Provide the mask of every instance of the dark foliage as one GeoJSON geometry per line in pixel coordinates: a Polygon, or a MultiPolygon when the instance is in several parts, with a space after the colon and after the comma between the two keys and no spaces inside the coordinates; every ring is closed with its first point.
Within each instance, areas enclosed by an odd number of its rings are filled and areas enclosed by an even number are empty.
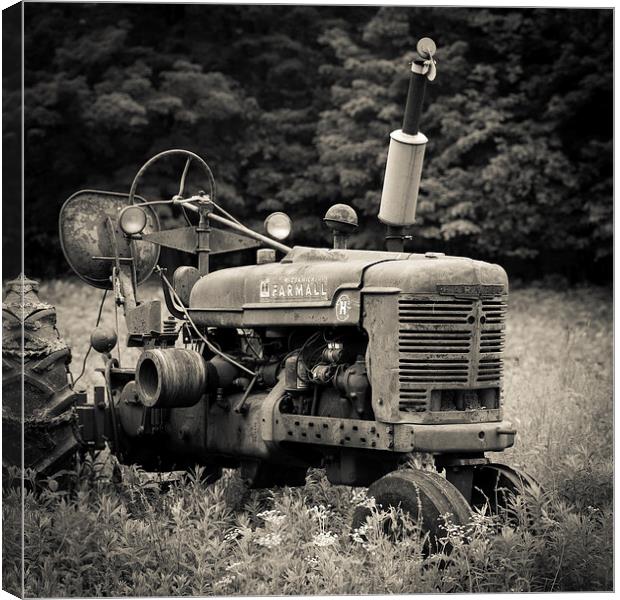
{"type": "MultiPolygon", "coordinates": [[[[612,10],[493,9],[99,4],[34,4],[26,4],[25,43],[25,227],[27,272],[39,276],[67,271],[59,247],[56,222],[60,205],[72,192],[85,187],[125,191],[139,166],[156,151],[183,146],[204,156],[215,171],[221,203],[249,224],[257,224],[269,211],[285,210],[294,218],[297,243],[328,242],[320,220],[331,202],[348,202],[359,212],[363,226],[354,243],[358,247],[381,246],[382,231],[376,220],[389,133],[400,125],[414,40],[428,34],[438,41],[438,78],[429,90],[421,128],[430,139],[412,248],[442,250],[497,261],[535,273],[554,271],[576,276],[608,272],[612,249],[612,10]]],[[[170,163],[153,172],[139,191],[148,198],[171,197],[183,165],[170,163]]],[[[10,95],[4,100],[9,119],[19,119],[19,106],[10,103],[10,95]]],[[[195,172],[193,186],[205,186],[195,172]]]]}

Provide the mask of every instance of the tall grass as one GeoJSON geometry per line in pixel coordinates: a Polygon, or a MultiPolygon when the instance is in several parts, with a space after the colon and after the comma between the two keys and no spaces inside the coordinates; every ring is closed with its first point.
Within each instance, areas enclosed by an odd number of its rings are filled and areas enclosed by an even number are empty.
{"type": "MultiPolygon", "coordinates": [[[[533,287],[512,292],[507,327],[505,414],[519,429],[516,446],[496,458],[529,471],[544,485],[544,493],[516,504],[517,525],[478,515],[467,530],[449,526],[446,542],[453,548],[449,558],[440,553],[425,557],[414,534],[394,543],[383,534],[376,508],[365,531],[350,532],[350,520],[357,504],[365,501],[363,490],[330,485],[320,470],[311,470],[305,488],[247,491],[232,470],[214,485],[204,486],[198,474],[162,493],[156,479],[135,468],[123,468],[123,482],[114,481],[104,473],[82,477],[72,495],[50,489],[39,495],[25,494],[25,591],[27,596],[337,594],[372,594],[383,593],[593,590],[612,590],[612,481],[612,310],[610,294],[604,289],[580,288],[561,292],[533,287]]],[[[75,363],[82,362],[99,295],[81,284],[52,282],[42,286],[41,297],[57,305],[61,332],[74,349],[75,363]]],[[[20,588],[19,532],[15,530],[4,533],[4,588],[20,588]]],[[[19,518],[20,503],[16,491],[4,490],[3,519],[7,525],[19,518]]],[[[104,316],[108,323],[114,314],[109,310],[104,316]]],[[[98,381],[88,374],[87,384],[98,381]]]]}

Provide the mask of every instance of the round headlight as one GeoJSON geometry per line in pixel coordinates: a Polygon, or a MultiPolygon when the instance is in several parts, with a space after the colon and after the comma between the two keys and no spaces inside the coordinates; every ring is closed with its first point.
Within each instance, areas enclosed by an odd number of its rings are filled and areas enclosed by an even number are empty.
{"type": "Polygon", "coordinates": [[[147,225],[147,216],[145,211],[138,206],[128,206],[122,210],[119,216],[119,224],[122,231],[127,235],[133,235],[141,233],[147,225]]]}
{"type": "Polygon", "coordinates": [[[279,240],[283,240],[289,237],[292,229],[292,222],[289,216],[282,212],[274,212],[265,219],[264,225],[265,229],[269,235],[279,240]]]}

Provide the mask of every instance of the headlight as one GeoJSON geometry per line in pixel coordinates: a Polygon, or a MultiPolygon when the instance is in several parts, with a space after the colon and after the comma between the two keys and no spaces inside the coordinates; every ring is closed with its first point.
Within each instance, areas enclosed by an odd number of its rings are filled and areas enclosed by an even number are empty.
{"type": "Polygon", "coordinates": [[[119,224],[122,231],[127,235],[133,235],[141,233],[145,228],[147,224],[147,216],[145,211],[138,206],[128,206],[122,210],[119,216],[119,224]]]}
{"type": "Polygon", "coordinates": [[[282,212],[274,212],[265,219],[264,224],[265,229],[269,235],[279,240],[283,240],[289,237],[292,229],[292,222],[289,216],[282,212]]]}

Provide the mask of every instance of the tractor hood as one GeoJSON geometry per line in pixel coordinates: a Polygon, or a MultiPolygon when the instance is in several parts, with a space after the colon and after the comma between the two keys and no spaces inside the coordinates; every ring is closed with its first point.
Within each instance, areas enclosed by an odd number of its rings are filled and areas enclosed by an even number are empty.
{"type": "Polygon", "coordinates": [[[281,262],[225,269],[211,273],[201,278],[193,288],[190,299],[190,312],[197,323],[212,326],[247,326],[343,324],[343,320],[352,323],[359,320],[362,293],[436,293],[438,285],[463,286],[471,286],[501,286],[504,293],[508,284],[505,271],[498,265],[435,253],[417,254],[376,251],[323,249],[294,247],[281,262]],[[346,296],[347,311],[346,320],[339,316],[339,298],[346,296]]]}

